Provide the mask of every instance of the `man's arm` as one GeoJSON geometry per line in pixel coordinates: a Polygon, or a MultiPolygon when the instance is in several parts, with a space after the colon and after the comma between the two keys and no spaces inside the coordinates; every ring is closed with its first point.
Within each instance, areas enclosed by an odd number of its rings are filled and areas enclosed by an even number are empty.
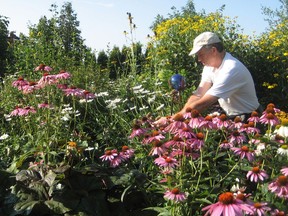
{"type": "Polygon", "coordinates": [[[194,107],[196,106],[202,110],[206,108],[211,105],[209,101],[213,102],[214,104],[218,99],[217,97],[216,101],[214,99],[216,98],[208,98],[208,97],[204,100],[202,100],[202,99],[207,91],[211,88],[211,83],[206,82],[202,82],[199,86],[195,92],[187,101],[183,108],[177,113],[175,114],[185,114],[188,107],[189,108],[193,108],[198,109],[194,107]],[[199,102],[200,99],[200,104],[199,102]]]}

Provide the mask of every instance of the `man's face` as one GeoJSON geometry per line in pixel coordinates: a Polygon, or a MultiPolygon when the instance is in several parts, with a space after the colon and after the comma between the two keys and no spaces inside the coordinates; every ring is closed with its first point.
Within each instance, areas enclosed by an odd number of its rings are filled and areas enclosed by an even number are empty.
{"type": "Polygon", "coordinates": [[[211,66],[211,62],[212,58],[213,47],[212,47],[208,45],[204,46],[196,53],[196,55],[197,56],[199,63],[200,61],[203,65],[207,66],[211,66]]]}

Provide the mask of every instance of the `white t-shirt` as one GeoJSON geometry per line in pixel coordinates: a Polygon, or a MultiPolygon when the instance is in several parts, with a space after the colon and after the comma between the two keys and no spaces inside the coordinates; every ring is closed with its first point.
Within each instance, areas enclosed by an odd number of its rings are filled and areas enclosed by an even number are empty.
{"type": "Polygon", "coordinates": [[[218,101],[223,110],[229,115],[237,115],[245,113],[250,113],[258,108],[259,104],[255,89],[254,82],[250,73],[246,67],[237,59],[227,52],[219,68],[204,66],[201,82],[207,82],[212,83],[211,88],[205,93],[207,94],[218,97],[218,101]]]}

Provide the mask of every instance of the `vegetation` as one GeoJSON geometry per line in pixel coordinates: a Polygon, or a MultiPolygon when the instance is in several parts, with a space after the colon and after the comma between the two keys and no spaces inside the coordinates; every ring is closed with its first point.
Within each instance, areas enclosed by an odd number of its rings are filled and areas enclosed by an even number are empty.
{"type": "Polygon", "coordinates": [[[258,215],[283,215],[287,214],[288,163],[287,140],[287,50],[287,1],[281,1],[283,7],[274,12],[264,7],[271,27],[264,34],[257,36],[244,35],[236,20],[222,15],[224,7],[212,13],[196,12],[192,1],[188,1],[187,5],[180,10],[174,8],[167,18],[159,15],[152,26],[155,33],[146,48],[132,37],[135,27],[131,14],[127,13],[130,31],[125,33],[131,40],[130,46],[114,47],[107,51],[100,51],[97,56],[89,47],[84,45],[76,14],[68,1],[59,10],[57,5],[51,5],[52,18],[42,17],[37,24],[29,26],[29,37],[22,34],[18,38],[9,37],[9,23],[5,16],[0,16],[0,73],[2,78],[0,100],[0,215],[154,215],[201,215],[214,209],[210,205],[218,201],[227,206],[241,199],[258,215]],[[216,106],[200,114],[196,110],[168,121],[165,128],[152,127],[151,123],[159,116],[168,116],[180,108],[198,84],[201,67],[194,58],[188,56],[195,36],[206,30],[213,31],[221,35],[227,50],[246,64],[253,76],[261,103],[266,107],[265,113],[254,113],[250,124],[227,120],[225,116],[214,113],[216,106]],[[185,89],[178,91],[172,88],[167,81],[176,72],[185,78],[185,89]]]}

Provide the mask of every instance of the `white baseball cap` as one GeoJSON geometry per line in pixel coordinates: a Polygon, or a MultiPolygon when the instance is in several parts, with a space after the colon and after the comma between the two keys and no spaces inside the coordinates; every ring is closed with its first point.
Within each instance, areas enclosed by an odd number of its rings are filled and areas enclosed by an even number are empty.
{"type": "Polygon", "coordinates": [[[220,38],[214,33],[210,32],[203,32],[195,38],[193,44],[193,48],[189,54],[189,55],[193,55],[197,53],[203,46],[207,45],[221,42],[220,38]]]}

